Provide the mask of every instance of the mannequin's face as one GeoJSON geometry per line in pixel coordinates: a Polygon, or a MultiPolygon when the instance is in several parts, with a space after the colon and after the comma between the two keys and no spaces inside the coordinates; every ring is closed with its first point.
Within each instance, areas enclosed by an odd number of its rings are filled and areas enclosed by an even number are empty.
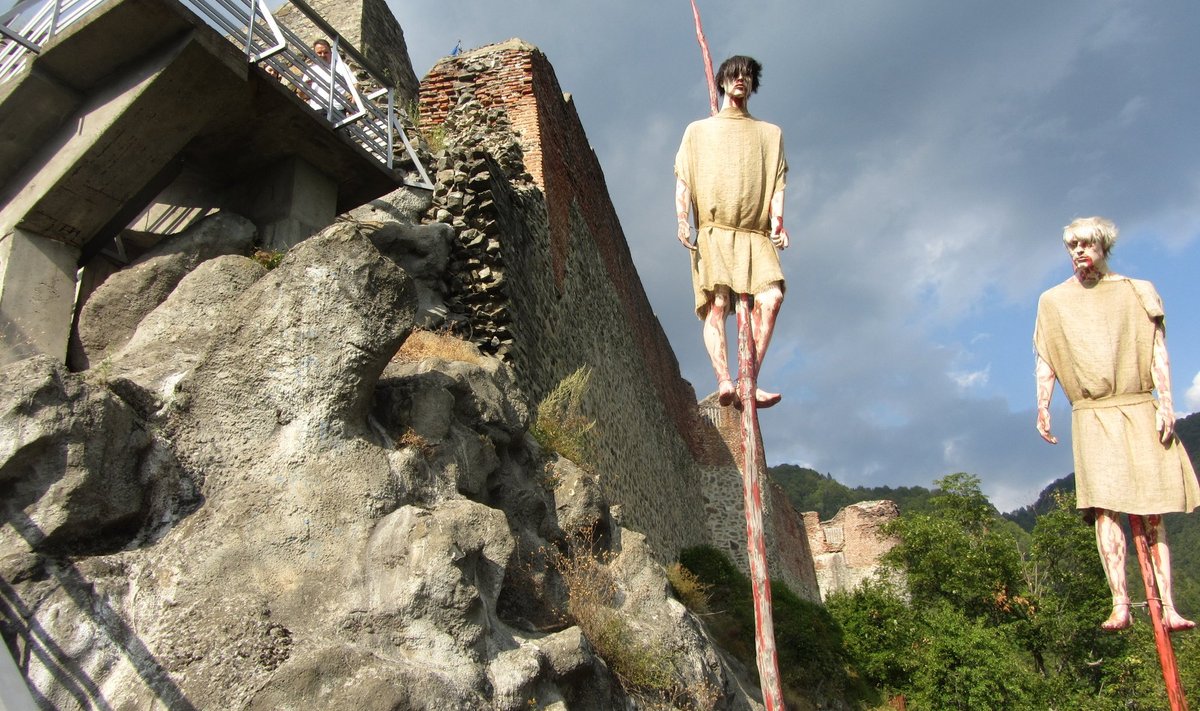
{"type": "Polygon", "coordinates": [[[752,78],[739,74],[739,75],[728,77],[724,80],[722,86],[726,95],[738,100],[745,99],[751,92],[752,78]]]}
{"type": "Polygon", "coordinates": [[[1074,272],[1092,272],[1097,271],[1103,273],[1106,268],[1106,259],[1101,242],[1097,239],[1083,240],[1073,237],[1064,243],[1072,261],[1074,272]]]}

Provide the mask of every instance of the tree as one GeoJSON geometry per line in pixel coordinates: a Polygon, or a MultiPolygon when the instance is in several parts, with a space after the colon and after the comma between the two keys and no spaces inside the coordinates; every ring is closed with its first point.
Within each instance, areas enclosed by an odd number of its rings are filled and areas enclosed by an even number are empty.
{"type": "Polygon", "coordinates": [[[1004,627],[991,626],[978,619],[971,619],[946,604],[931,607],[924,616],[924,633],[913,678],[911,693],[914,708],[935,710],[950,709],[968,711],[987,709],[1022,709],[1045,708],[1039,693],[1041,682],[1023,650],[1009,635],[1004,627]]]}
{"type": "Polygon", "coordinates": [[[1044,672],[1053,675],[1064,674],[1096,691],[1102,683],[1103,669],[1099,660],[1115,658],[1123,650],[1122,637],[1101,631],[1097,623],[1107,615],[1111,600],[1103,570],[1097,558],[1092,528],[1085,524],[1075,507],[1074,494],[1061,492],[1054,495],[1054,508],[1037,518],[1033,533],[1033,546],[1026,570],[1026,580],[1031,594],[1038,602],[1033,621],[1034,633],[1029,644],[1040,666],[1048,665],[1044,672]]]}
{"type": "Polygon", "coordinates": [[[909,590],[914,604],[945,603],[973,618],[986,617],[997,623],[1022,613],[1023,602],[1018,592],[1022,576],[1021,557],[1016,542],[1007,526],[1003,526],[995,510],[981,492],[979,478],[959,472],[935,481],[940,492],[931,499],[932,512],[907,514],[888,525],[888,531],[899,535],[901,542],[886,555],[884,560],[907,571],[909,590]]]}
{"type": "Polygon", "coordinates": [[[883,580],[867,581],[850,593],[836,593],[827,599],[826,606],[841,627],[846,656],[865,682],[892,692],[908,689],[917,663],[915,652],[921,639],[919,615],[897,593],[894,586],[883,580]]]}

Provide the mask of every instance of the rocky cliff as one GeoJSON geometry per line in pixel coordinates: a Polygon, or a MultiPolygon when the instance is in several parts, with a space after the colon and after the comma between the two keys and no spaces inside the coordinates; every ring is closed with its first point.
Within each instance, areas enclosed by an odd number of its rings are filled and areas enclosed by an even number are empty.
{"type": "Polygon", "coordinates": [[[644,537],[614,523],[594,476],[538,450],[527,434],[530,408],[509,367],[494,357],[436,348],[417,357],[400,348],[410,334],[418,306],[414,282],[388,253],[403,225],[339,223],[295,247],[273,271],[237,253],[247,225],[227,214],[207,227],[208,239],[231,247],[176,278],[168,260],[147,258],[100,287],[93,299],[135,284],[176,283],[160,290],[130,333],[127,316],[102,322],[104,310],[86,312],[80,328],[111,335],[93,352],[91,369],[75,374],[48,358],[31,358],[5,368],[0,413],[0,493],[4,502],[0,547],[4,638],[43,705],[55,708],[411,708],[621,708],[636,694],[686,706],[747,709],[751,705],[694,617],[669,595],[666,579],[644,537]],[[666,661],[670,681],[651,690],[622,682],[582,632],[566,561],[585,561],[612,592],[603,599],[641,645],[666,661]]]}

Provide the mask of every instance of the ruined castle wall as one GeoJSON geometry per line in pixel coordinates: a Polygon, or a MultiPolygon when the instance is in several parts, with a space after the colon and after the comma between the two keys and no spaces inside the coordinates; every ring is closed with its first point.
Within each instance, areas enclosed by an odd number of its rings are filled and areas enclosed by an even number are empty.
{"type": "Polygon", "coordinates": [[[890,579],[897,590],[904,590],[903,580],[881,566],[881,559],[900,541],[897,537],[884,535],[884,527],[899,516],[899,509],[893,501],[882,500],[855,503],[844,508],[828,521],[822,522],[816,512],[808,512],[803,515],[803,525],[813,553],[813,560],[822,600],[836,592],[849,592],[860,586],[863,582],[877,577],[882,573],[891,575],[890,579]]]}

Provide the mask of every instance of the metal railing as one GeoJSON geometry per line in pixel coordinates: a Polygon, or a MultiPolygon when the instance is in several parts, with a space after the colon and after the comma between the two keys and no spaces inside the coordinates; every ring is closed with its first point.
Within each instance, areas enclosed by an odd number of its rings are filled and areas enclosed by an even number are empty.
{"type": "MultiPolygon", "coordinates": [[[[395,98],[395,91],[369,61],[302,0],[292,0],[293,5],[331,38],[331,61],[326,63],[293,31],[275,19],[264,0],[178,0],[185,7],[243,50],[249,63],[259,65],[269,75],[290,88],[336,131],[344,131],[358,146],[390,169],[394,168],[397,137],[421,178],[416,182],[405,181],[409,186],[433,189],[433,184],[404,130],[395,98]],[[348,54],[360,68],[357,77],[343,56],[348,54]],[[374,87],[364,94],[362,85],[374,87]]],[[[107,0],[20,0],[0,18],[0,84],[20,74],[31,54],[37,54],[50,39],[107,0]]]]}

